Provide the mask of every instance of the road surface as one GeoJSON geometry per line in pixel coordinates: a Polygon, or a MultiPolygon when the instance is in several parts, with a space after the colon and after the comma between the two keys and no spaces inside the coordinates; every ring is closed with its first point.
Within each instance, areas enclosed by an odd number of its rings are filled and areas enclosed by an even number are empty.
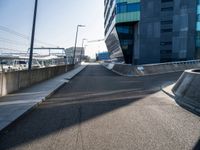
{"type": "Polygon", "coordinates": [[[173,81],[177,80],[181,73],[172,73],[161,75],[156,75],[141,77],[125,77],[119,76],[107,70],[99,65],[89,65],[88,67],[51,97],[31,112],[18,121],[6,131],[0,134],[0,150],[5,150],[9,149],[18,150],[104,150],[179,150],[200,149],[200,117],[180,107],[170,98],[160,91],[161,86],[173,81]]]}

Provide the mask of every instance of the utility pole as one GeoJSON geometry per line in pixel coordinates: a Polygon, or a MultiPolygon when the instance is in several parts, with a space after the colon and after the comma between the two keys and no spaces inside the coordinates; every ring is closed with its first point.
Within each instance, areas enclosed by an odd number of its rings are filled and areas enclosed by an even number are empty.
{"type": "Polygon", "coordinates": [[[35,30],[36,21],[37,11],[38,0],[35,0],[35,4],[34,11],[33,20],[32,31],[31,40],[30,49],[29,60],[29,64],[28,66],[29,72],[32,68],[32,64],[33,50],[34,44],[35,30]]]}

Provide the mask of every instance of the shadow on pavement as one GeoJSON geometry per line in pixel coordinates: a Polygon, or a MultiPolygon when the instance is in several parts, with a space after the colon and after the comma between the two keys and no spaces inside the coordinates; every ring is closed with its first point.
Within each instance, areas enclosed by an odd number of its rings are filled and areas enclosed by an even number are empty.
{"type": "Polygon", "coordinates": [[[129,98],[131,99],[112,100],[112,101],[108,100],[102,101],[80,103],[72,104],[68,104],[68,102],[64,103],[65,102],[59,103],[55,103],[52,105],[43,105],[20,120],[18,124],[14,126],[14,130],[9,131],[5,132],[0,135],[0,150],[4,150],[16,147],[41,138],[60,131],[85,122],[86,121],[90,120],[120,108],[140,100],[140,98],[129,98]]]}
{"type": "Polygon", "coordinates": [[[199,141],[198,141],[193,149],[194,150],[200,150],[200,138],[199,141]]]}

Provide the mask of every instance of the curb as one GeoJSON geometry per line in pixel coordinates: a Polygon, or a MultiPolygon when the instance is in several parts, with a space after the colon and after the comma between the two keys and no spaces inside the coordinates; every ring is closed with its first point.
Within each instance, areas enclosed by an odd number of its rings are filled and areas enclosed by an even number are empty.
{"type": "MultiPolygon", "coordinates": [[[[24,112],[16,118],[6,126],[1,129],[0,130],[0,135],[5,133],[8,132],[9,128],[13,127],[14,125],[15,127],[15,123],[24,117],[31,112],[36,108],[42,103],[45,101],[54,94],[65,85],[67,84],[67,83],[63,81],[63,82],[59,84],[56,88],[51,91],[50,92],[50,93],[41,99],[42,100],[38,102],[29,108],[24,112]]],[[[87,65],[84,66],[77,72],[72,76],[70,80],[72,79],[87,67],[87,65]]]]}

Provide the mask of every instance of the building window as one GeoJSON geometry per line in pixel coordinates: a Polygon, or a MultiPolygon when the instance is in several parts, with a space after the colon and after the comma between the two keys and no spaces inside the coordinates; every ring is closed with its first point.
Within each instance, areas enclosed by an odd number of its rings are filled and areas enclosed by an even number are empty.
{"type": "Polygon", "coordinates": [[[138,3],[130,3],[132,4],[128,4],[127,7],[127,11],[130,12],[140,11],[140,4],[138,3]]]}
{"type": "Polygon", "coordinates": [[[171,20],[167,20],[165,21],[161,21],[161,25],[166,25],[173,24],[173,21],[171,20]]]}
{"type": "Polygon", "coordinates": [[[173,11],[173,7],[164,7],[166,8],[161,8],[161,11],[173,11]]]}
{"type": "Polygon", "coordinates": [[[171,29],[161,29],[161,33],[171,32],[174,31],[170,28],[171,29]]]}
{"type": "Polygon", "coordinates": [[[162,3],[169,2],[173,2],[173,0],[161,0],[162,3]]]}
{"type": "Polygon", "coordinates": [[[118,33],[129,34],[129,28],[127,27],[117,27],[117,31],[118,33]]]}
{"type": "Polygon", "coordinates": [[[163,46],[168,45],[172,45],[172,44],[171,40],[170,42],[161,42],[160,45],[163,46]]]}
{"type": "Polygon", "coordinates": [[[172,54],[172,50],[162,50],[161,49],[160,54],[164,55],[168,54],[172,54]]]}
{"type": "Polygon", "coordinates": [[[197,0],[197,17],[196,30],[197,34],[196,35],[196,58],[198,58],[199,60],[200,56],[200,0],[197,0]]]}
{"type": "Polygon", "coordinates": [[[123,3],[118,3],[117,6],[116,12],[117,14],[121,13],[132,12],[140,11],[140,3],[133,3],[121,2],[123,3]]]}

